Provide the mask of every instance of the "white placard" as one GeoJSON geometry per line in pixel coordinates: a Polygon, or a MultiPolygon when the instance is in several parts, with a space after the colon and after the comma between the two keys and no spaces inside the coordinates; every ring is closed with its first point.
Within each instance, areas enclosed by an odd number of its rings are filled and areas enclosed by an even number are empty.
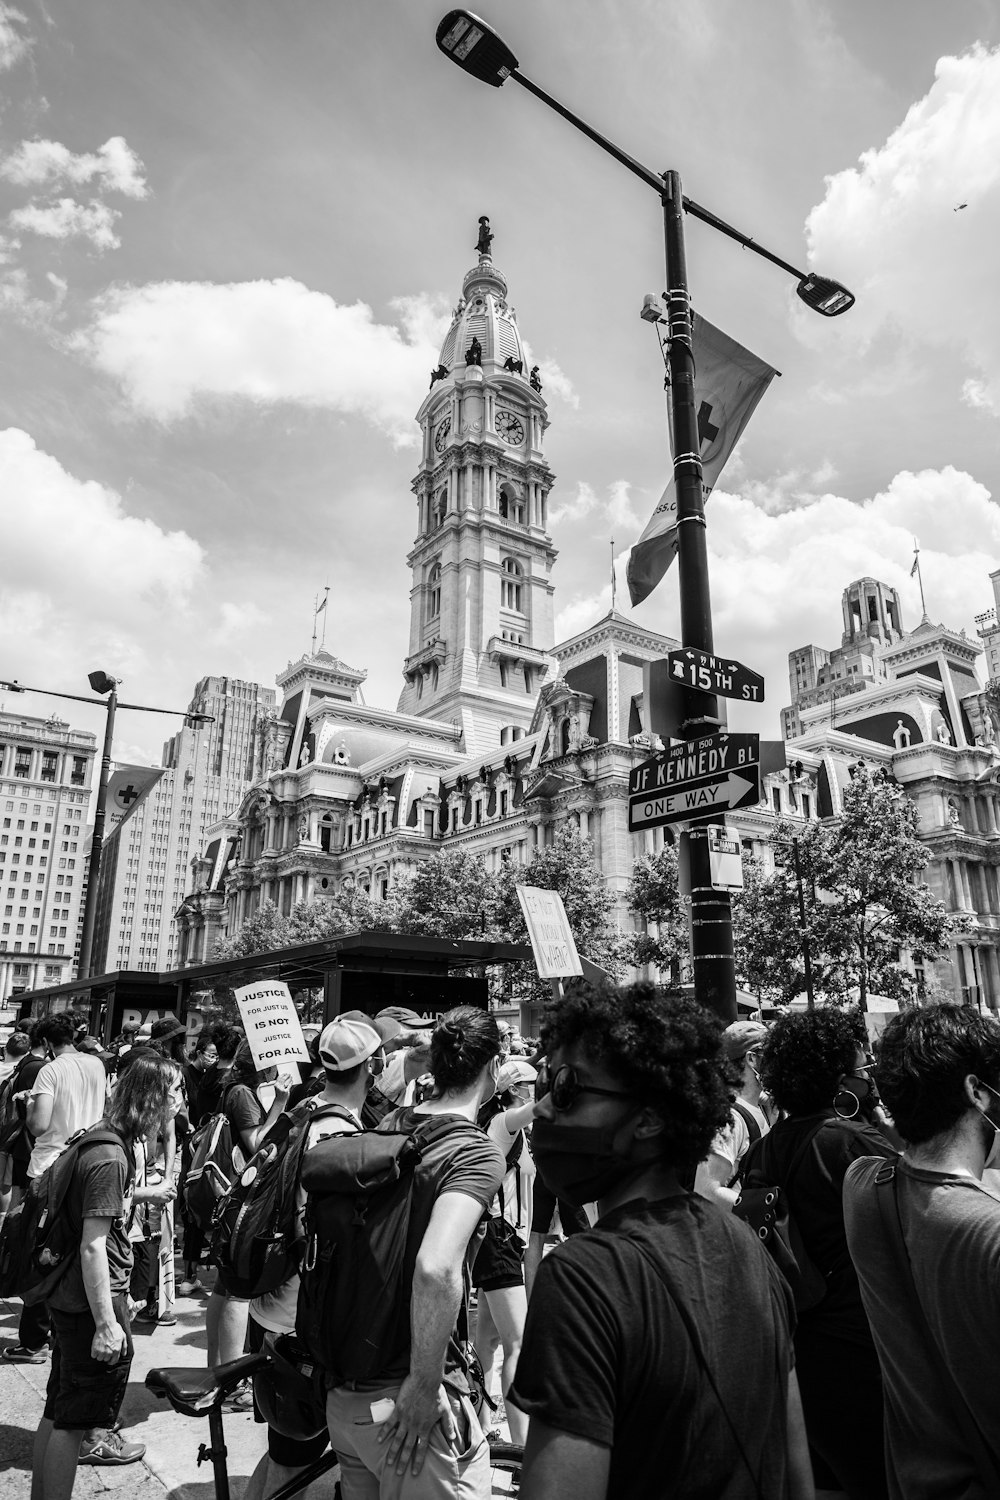
{"type": "Polygon", "coordinates": [[[729,833],[724,826],[710,825],[707,832],[712,888],[719,890],[741,890],[744,886],[740,835],[729,833]]]}
{"type": "Polygon", "coordinates": [[[544,979],[560,978],[573,975],[582,976],[583,971],[561,896],[558,892],[518,885],[517,892],[527,926],[539,976],[544,979]]]}
{"type": "Polygon", "coordinates": [[[288,987],[283,981],[259,981],[234,991],[255,1065],[259,1071],[275,1066],[280,1069],[286,1063],[297,1059],[308,1060],[309,1055],[299,1019],[288,987]]]}

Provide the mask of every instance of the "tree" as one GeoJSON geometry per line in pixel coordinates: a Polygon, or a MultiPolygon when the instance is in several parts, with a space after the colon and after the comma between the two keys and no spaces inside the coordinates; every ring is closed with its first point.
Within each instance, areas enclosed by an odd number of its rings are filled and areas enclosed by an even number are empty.
{"type": "Polygon", "coordinates": [[[968,918],[952,916],[919,878],[931,858],[916,834],[916,810],[903,789],[886,773],[858,763],[844,792],[844,811],[837,823],[779,824],[774,837],[775,871],[770,877],[753,870],[745,892],[734,904],[734,929],[738,971],[748,987],[786,1001],[804,989],[801,926],[793,840],[797,840],[805,909],[805,933],[808,938],[816,996],[842,1003],[853,992],[864,1005],[870,991],[899,998],[909,994],[909,977],[902,965],[900,950],[907,950],[918,960],[940,957],[955,934],[968,928],[968,918]]]}
{"type": "Polygon", "coordinates": [[[676,844],[665,844],[662,850],[654,856],[643,856],[636,861],[626,895],[629,910],[647,924],[647,931],[634,934],[633,940],[633,962],[637,964],[651,963],[669,971],[672,981],[680,979],[682,963],[690,950],[686,906],[680,894],[678,875],[678,856],[676,844]],[[655,934],[648,931],[648,924],[655,924],[655,934]]]}
{"type": "Polygon", "coordinates": [[[479,856],[464,850],[450,850],[421,862],[411,877],[394,883],[390,890],[388,923],[393,931],[456,939],[495,940],[498,936],[497,913],[497,880],[479,856]]]}
{"type": "Polygon", "coordinates": [[[269,900],[265,900],[232,937],[220,940],[216,946],[214,960],[240,959],[275,949],[291,946],[292,942],[290,920],[280,912],[275,904],[269,900]]]}

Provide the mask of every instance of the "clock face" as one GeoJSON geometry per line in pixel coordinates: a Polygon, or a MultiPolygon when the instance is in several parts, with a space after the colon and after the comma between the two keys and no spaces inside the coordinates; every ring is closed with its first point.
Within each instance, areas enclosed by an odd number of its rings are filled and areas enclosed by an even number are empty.
{"type": "Polygon", "coordinates": [[[524,442],[525,432],[522,422],[514,412],[503,408],[497,410],[496,419],[496,429],[503,440],[513,445],[519,445],[524,442]]]}
{"type": "Polygon", "coordinates": [[[446,418],[436,429],[434,441],[437,452],[442,453],[448,438],[450,430],[450,418],[446,418]]]}

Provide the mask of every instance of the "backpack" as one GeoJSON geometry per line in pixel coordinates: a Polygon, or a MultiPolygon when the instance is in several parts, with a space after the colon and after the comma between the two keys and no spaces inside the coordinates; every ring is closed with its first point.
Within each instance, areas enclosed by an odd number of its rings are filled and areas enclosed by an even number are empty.
{"type": "Polygon", "coordinates": [[[785,1176],[785,1187],[775,1184],[763,1161],[768,1139],[766,1135],[750,1146],[744,1156],[740,1171],[741,1191],[732,1211],[757,1235],[788,1282],[793,1294],[797,1312],[801,1313],[817,1306],[825,1298],[827,1287],[825,1275],[808,1254],[797,1225],[789,1209],[788,1186],[826,1121],[824,1118],[802,1141],[792,1158],[785,1176]]]}
{"type": "Polygon", "coordinates": [[[260,1147],[215,1206],[212,1223],[211,1256],[224,1289],[233,1297],[249,1300],[273,1292],[298,1272],[303,1247],[296,1222],[299,1168],[311,1124],[325,1115],[345,1119],[357,1130],[357,1119],[348,1109],[336,1104],[313,1109],[301,1105],[294,1111],[281,1115],[260,1147]]]}
{"type": "Polygon", "coordinates": [[[183,1200],[186,1217],[207,1234],[217,1203],[229,1189],[235,1176],[246,1165],[243,1153],[233,1139],[232,1129],[226,1113],[213,1114],[191,1137],[191,1162],[183,1185],[183,1200]]]}
{"type": "Polygon", "coordinates": [[[128,1166],[128,1187],[134,1179],[134,1164],[131,1150],[121,1135],[109,1128],[90,1127],[74,1135],[65,1145],[60,1154],[40,1176],[31,1180],[20,1204],[5,1220],[0,1248],[0,1297],[19,1296],[27,1307],[44,1301],[56,1287],[79,1250],[82,1224],[74,1224],[64,1209],[79,1156],[91,1146],[99,1144],[117,1144],[123,1148],[128,1166]]]}
{"type": "Polygon", "coordinates": [[[406,1365],[410,1343],[410,1247],[419,1247],[434,1207],[434,1195],[415,1191],[417,1168],[426,1150],[447,1135],[463,1133],[481,1142],[483,1132],[473,1123],[432,1116],[421,1121],[408,1132],[381,1129],[323,1140],[301,1158],[300,1184],[309,1194],[306,1213],[306,1244],[301,1270],[295,1334],[323,1368],[329,1385],[376,1379],[400,1364],[406,1365]]]}
{"type": "Polygon", "coordinates": [[[29,1052],[17,1065],[13,1071],[0,1085],[0,1152],[9,1153],[26,1128],[26,1117],[19,1109],[14,1099],[19,1087],[18,1080],[27,1060],[33,1055],[29,1052]]]}

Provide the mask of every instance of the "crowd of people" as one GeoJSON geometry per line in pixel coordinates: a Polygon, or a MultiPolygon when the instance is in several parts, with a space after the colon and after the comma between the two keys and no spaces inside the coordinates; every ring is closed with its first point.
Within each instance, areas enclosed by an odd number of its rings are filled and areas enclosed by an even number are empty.
{"type": "Polygon", "coordinates": [[[244,1494],[265,1500],[333,1446],[343,1500],[487,1500],[498,1408],[525,1456],[519,1491],[526,1500],[630,1500],[639,1496],[927,1500],[1000,1496],[1000,1429],[991,1388],[996,1358],[991,1308],[1000,1208],[990,1170],[1000,1154],[1000,1022],[964,1006],[909,1009],[890,1020],[873,1054],[862,1016],[832,1007],[723,1027],[690,998],[653,987],[573,983],[548,1007],[540,1045],[531,1049],[489,1012],[463,1006],[428,1026],[402,1007],[342,1013],[317,1032],[296,1077],[258,1069],[241,1027],[221,1022],[194,1035],[170,1016],[103,1049],[71,1011],[47,1017],[8,1042],[0,1077],[0,1217],[75,1143],[67,1211],[79,1237],[53,1291],[23,1305],[16,1341],[0,1351],[3,1361],[50,1365],[44,1413],[35,1441],[32,1500],[69,1500],[78,1464],[130,1464],[144,1452],[119,1429],[132,1356],[132,1322],[174,1322],[159,1246],[180,1255],[179,1296],[203,1298],[208,1366],[219,1369],[248,1351],[267,1350],[282,1379],[263,1373],[229,1399],[268,1426],[268,1447],[244,1494]],[[226,1121],[234,1182],[254,1180],[246,1164],[281,1160],[292,1198],[284,1237],[297,1248],[276,1285],[242,1297],[213,1265],[210,1229],[186,1209],[185,1191],[206,1121],[226,1121]],[[359,1173],[398,1141],[394,1207],[336,1216],[338,1171],[359,1173]],[[748,1210],[752,1184],[766,1184],[771,1228],[762,1233],[748,1210]],[[321,1387],[301,1374],[320,1362],[321,1387]]]}

